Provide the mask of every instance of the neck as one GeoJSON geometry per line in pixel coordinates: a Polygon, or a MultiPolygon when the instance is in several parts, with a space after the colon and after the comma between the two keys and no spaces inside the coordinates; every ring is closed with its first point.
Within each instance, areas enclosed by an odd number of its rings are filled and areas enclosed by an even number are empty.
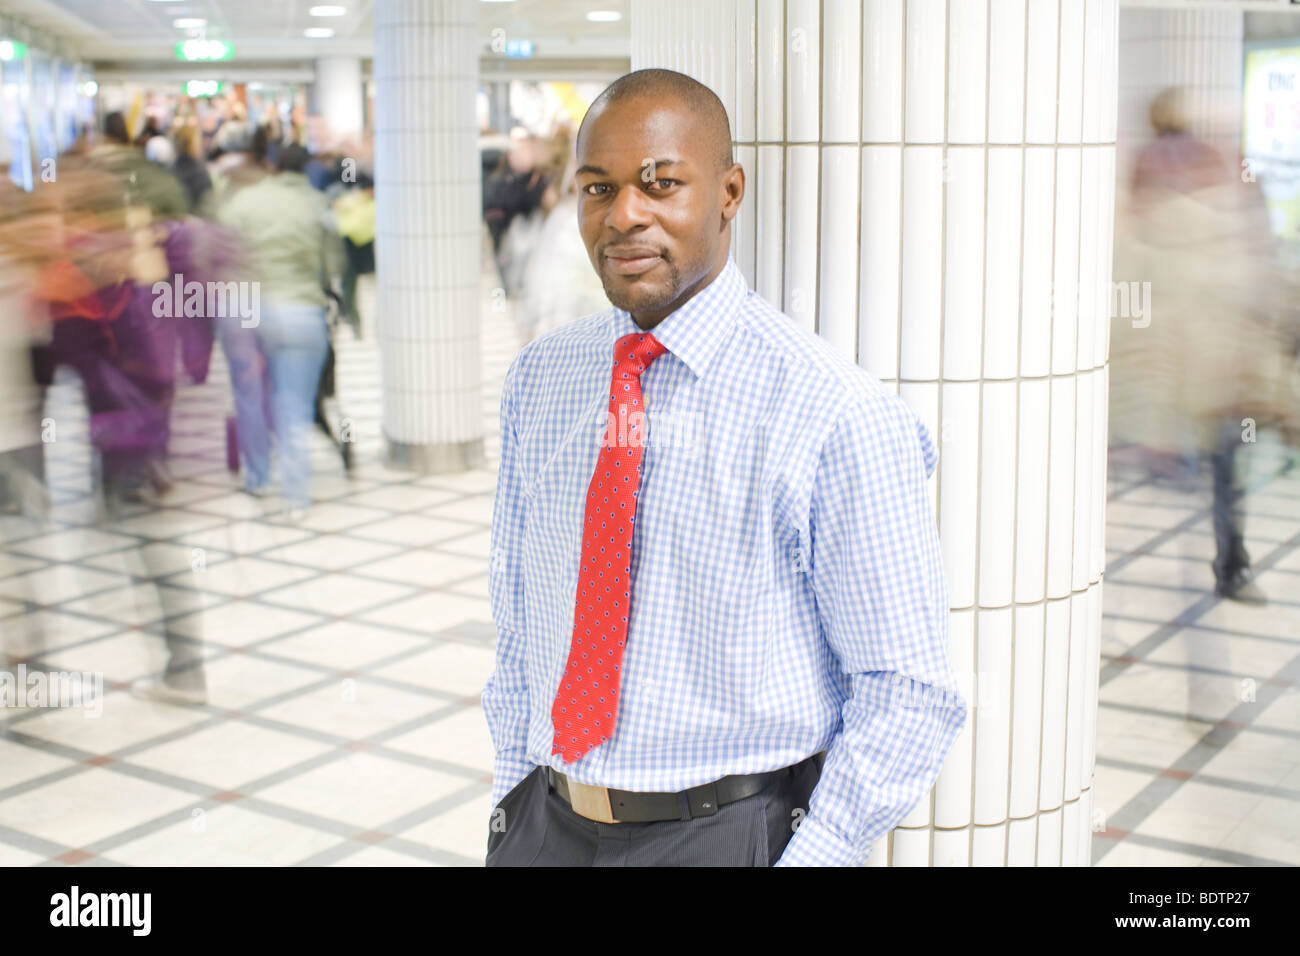
{"type": "Polygon", "coordinates": [[[688,287],[669,305],[660,309],[629,313],[636,325],[644,331],[650,331],[668,316],[682,307],[692,298],[716,279],[726,266],[728,259],[727,251],[730,246],[724,245],[720,261],[716,262],[706,275],[688,287]]]}

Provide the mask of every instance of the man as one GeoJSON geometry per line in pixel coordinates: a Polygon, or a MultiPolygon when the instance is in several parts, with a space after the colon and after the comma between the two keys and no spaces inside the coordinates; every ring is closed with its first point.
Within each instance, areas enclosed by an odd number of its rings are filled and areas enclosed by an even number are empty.
{"type": "Polygon", "coordinates": [[[490,589],[499,634],[496,667],[482,695],[496,755],[487,865],[829,865],[857,863],[929,790],[966,715],[946,649],[947,594],[926,483],[936,452],[918,416],[876,380],[751,292],[728,253],[731,223],[744,197],[745,172],[733,161],[725,108],[707,87],[669,70],[643,70],[622,77],[599,95],[577,137],[579,224],[592,263],[614,308],[544,334],[519,352],[507,375],[502,396],[502,452],[494,516],[490,589]]]}

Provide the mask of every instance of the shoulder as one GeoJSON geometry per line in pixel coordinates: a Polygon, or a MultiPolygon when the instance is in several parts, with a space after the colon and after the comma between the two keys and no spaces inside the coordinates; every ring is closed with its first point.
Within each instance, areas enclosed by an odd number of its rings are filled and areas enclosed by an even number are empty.
{"type": "Polygon", "coordinates": [[[930,434],[920,417],[895,391],[817,334],[803,326],[751,291],[741,303],[740,323],[765,364],[770,363],[784,391],[782,400],[791,402],[806,415],[822,457],[835,454],[835,446],[848,446],[839,450],[865,454],[879,453],[909,457],[918,452],[928,475],[938,460],[930,434]]]}
{"type": "Polygon", "coordinates": [[[550,379],[577,368],[604,349],[612,311],[608,310],[589,314],[546,331],[524,346],[511,362],[506,375],[506,389],[512,391],[521,391],[542,386],[550,379]]]}
{"type": "Polygon", "coordinates": [[[269,183],[264,179],[244,184],[228,179],[226,189],[226,203],[229,208],[237,210],[248,208],[259,208],[265,200],[266,191],[269,187],[269,183]]]}
{"type": "Polygon", "coordinates": [[[741,302],[739,317],[740,330],[752,353],[746,359],[760,363],[769,374],[778,375],[786,397],[795,400],[804,399],[818,407],[821,413],[835,415],[849,408],[890,403],[896,396],[892,390],[821,336],[780,311],[751,290],[741,302]]]}
{"type": "Polygon", "coordinates": [[[739,324],[746,341],[752,342],[762,363],[779,369],[784,373],[790,387],[812,389],[834,403],[842,403],[854,397],[866,398],[879,393],[887,393],[881,382],[833,346],[824,338],[777,309],[755,292],[751,291],[742,299],[739,309],[739,324]]]}

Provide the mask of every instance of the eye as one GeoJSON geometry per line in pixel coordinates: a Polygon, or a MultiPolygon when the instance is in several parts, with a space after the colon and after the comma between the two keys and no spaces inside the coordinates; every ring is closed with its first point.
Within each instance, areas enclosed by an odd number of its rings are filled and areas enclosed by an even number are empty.
{"type": "Polygon", "coordinates": [[[658,191],[663,191],[669,189],[674,185],[678,183],[678,181],[673,179],[662,177],[652,181],[658,191]]]}
{"type": "Polygon", "coordinates": [[[602,195],[602,192],[598,192],[595,190],[603,190],[608,188],[608,184],[602,183],[593,183],[583,187],[583,191],[588,195],[602,195]]]}

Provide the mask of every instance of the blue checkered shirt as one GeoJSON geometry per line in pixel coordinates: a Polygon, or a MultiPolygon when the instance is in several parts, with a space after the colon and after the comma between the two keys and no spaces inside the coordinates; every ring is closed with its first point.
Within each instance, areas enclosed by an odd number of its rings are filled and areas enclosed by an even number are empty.
{"type": "Polygon", "coordinates": [[[776,770],[827,750],[818,786],[777,865],[854,865],[928,793],[967,715],[952,671],[946,642],[947,595],[927,481],[937,460],[930,434],[913,411],[881,383],[751,291],[733,260],[713,281],[651,331],[667,349],[641,376],[647,425],[631,561],[632,596],[615,734],[571,765],[552,755],[551,711],[572,638],[586,494],[602,443],[625,434],[607,421],[614,341],[638,329],[628,312],[614,307],[547,332],[520,351],[507,372],[501,403],[501,455],[492,526],[490,596],[498,634],[495,668],[481,696],[494,747],[494,806],[539,763],[562,770],[579,782],[633,791],[678,791],[729,775],[776,770]]]}

